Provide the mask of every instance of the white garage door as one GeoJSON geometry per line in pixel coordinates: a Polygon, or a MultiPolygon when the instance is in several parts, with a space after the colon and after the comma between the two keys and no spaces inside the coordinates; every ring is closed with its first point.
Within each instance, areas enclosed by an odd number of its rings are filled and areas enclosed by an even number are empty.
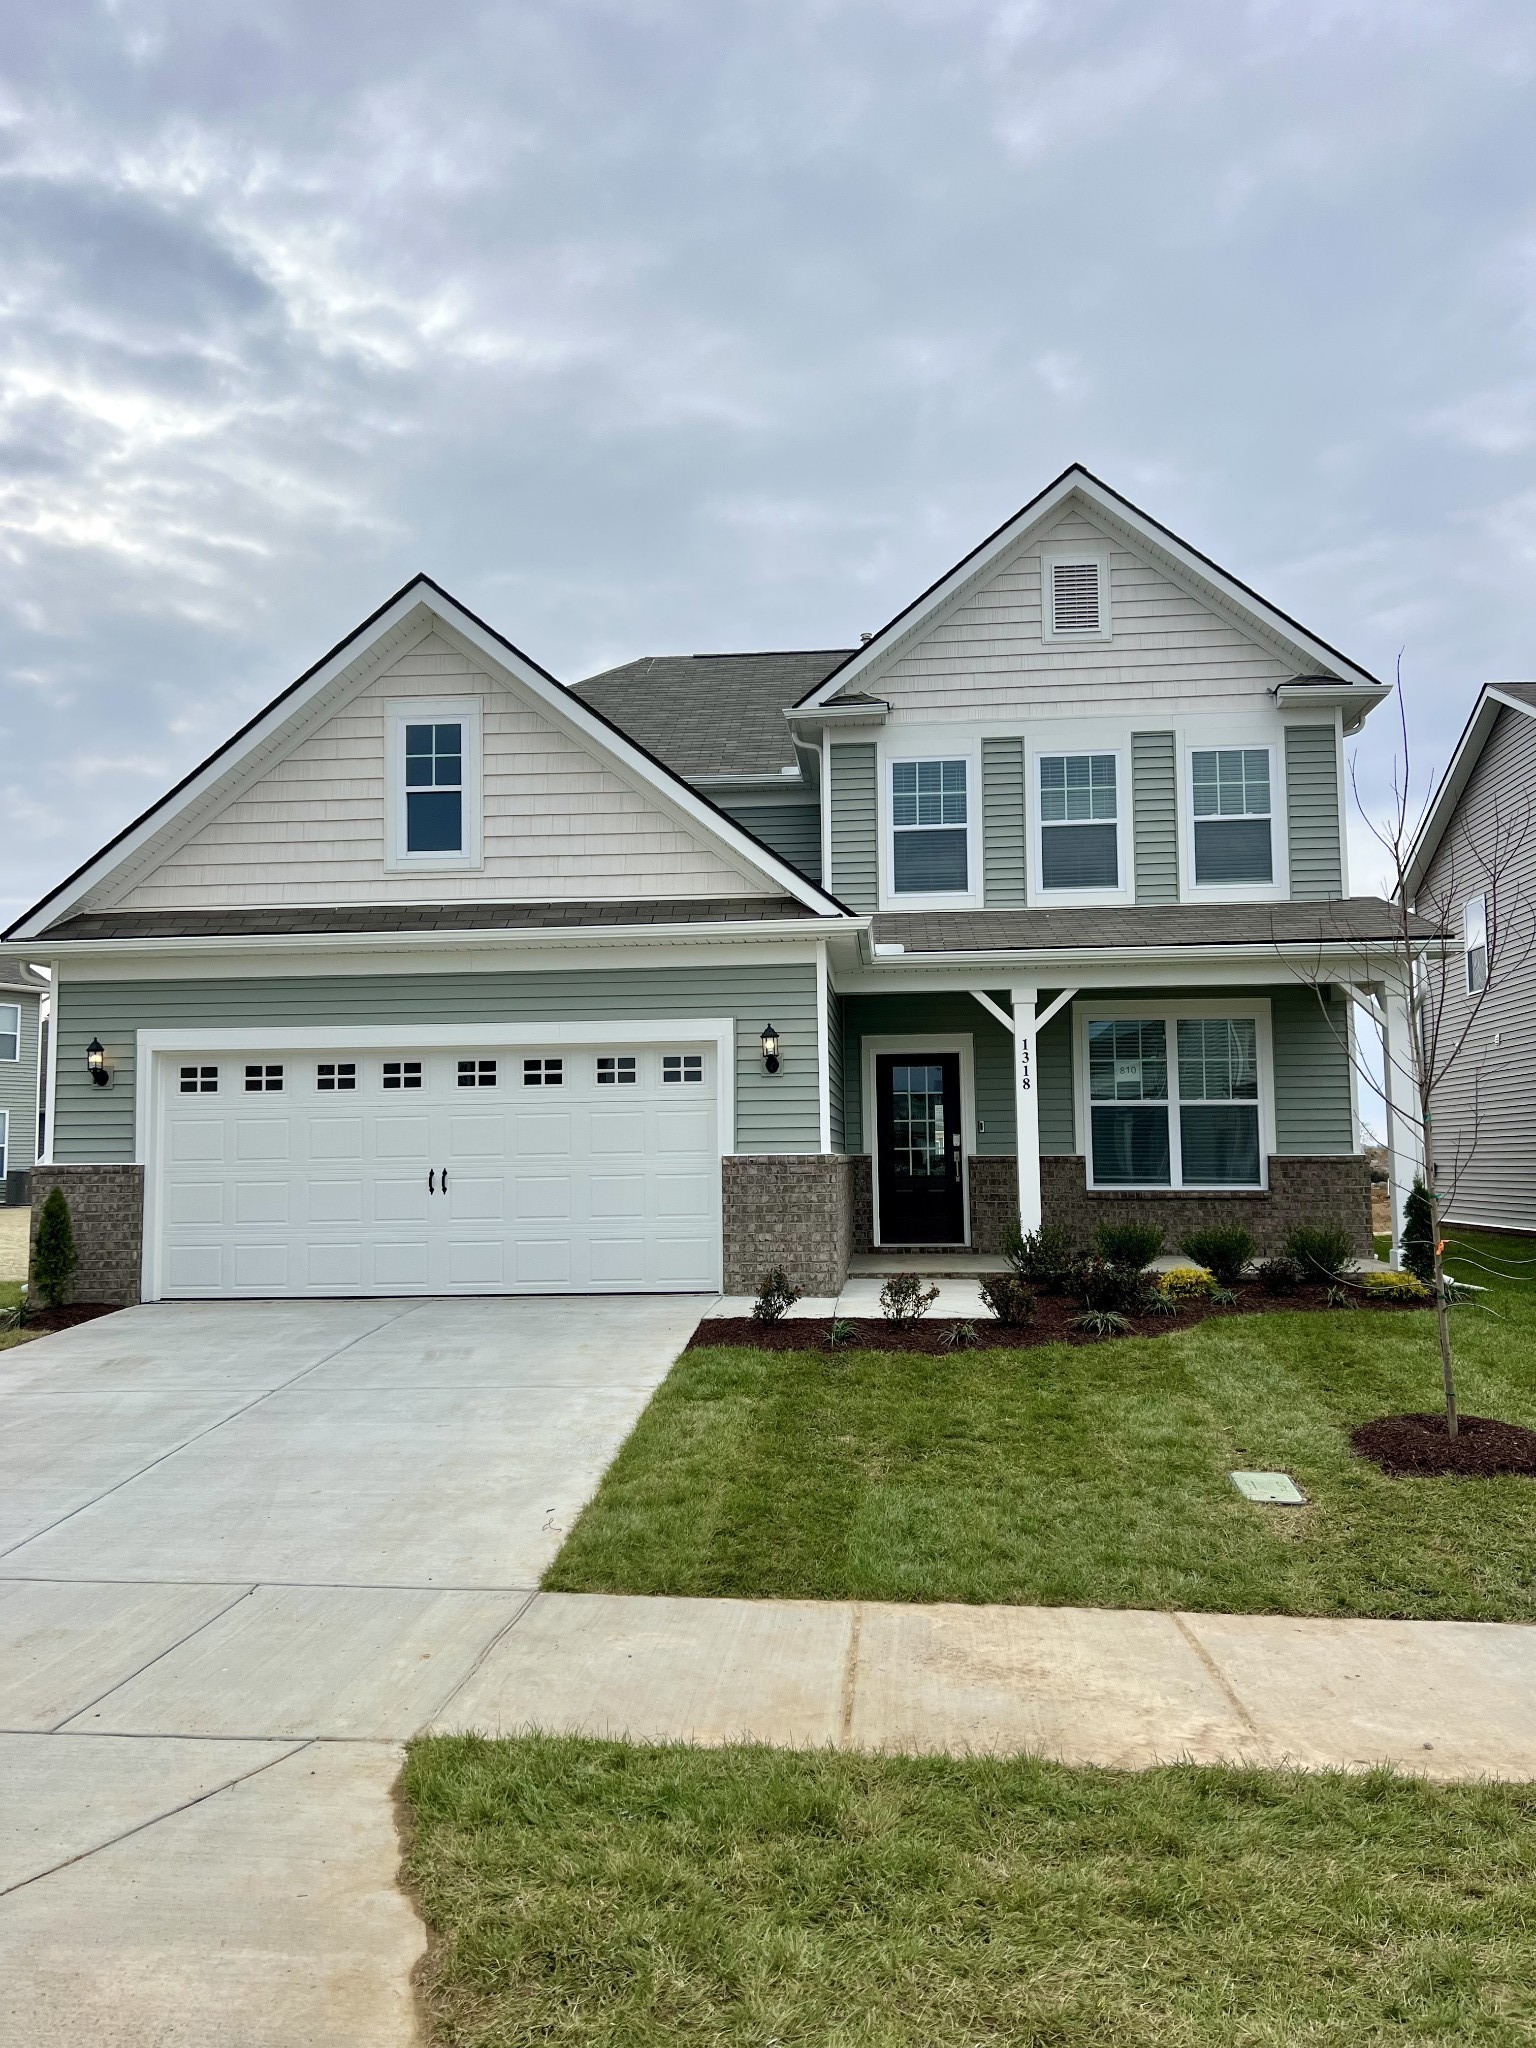
{"type": "Polygon", "coordinates": [[[714,1045],[562,1046],[558,1041],[537,1047],[163,1054],[156,1193],[157,1293],[166,1298],[248,1296],[712,1289],[720,1280],[720,1174],[714,1045]]]}

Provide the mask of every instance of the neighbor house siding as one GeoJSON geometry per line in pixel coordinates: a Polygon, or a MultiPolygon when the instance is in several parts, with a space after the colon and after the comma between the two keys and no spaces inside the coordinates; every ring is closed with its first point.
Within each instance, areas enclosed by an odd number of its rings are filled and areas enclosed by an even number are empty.
{"type": "Polygon", "coordinates": [[[876,747],[871,743],[844,743],[830,746],[829,782],[831,874],[828,885],[833,895],[855,912],[869,912],[878,908],[878,820],[876,747]]]}
{"type": "Polygon", "coordinates": [[[461,900],[489,893],[521,900],[710,896],[767,893],[774,885],[725,858],[709,844],[707,830],[685,823],[542,709],[510,676],[492,676],[484,657],[467,653],[441,627],[378,675],[112,901],[127,908],[461,900]],[[386,703],[415,696],[475,697],[483,703],[483,867],[477,872],[390,873],[386,866],[386,703]]]}
{"type": "Polygon", "coordinates": [[[720,808],[808,878],[819,883],[821,879],[821,826],[820,811],[818,803],[768,804],[720,800],[720,808]]]}
{"type": "Polygon", "coordinates": [[[1178,818],[1175,734],[1170,732],[1137,732],[1132,735],[1132,760],[1135,898],[1138,903],[1177,903],[1179,899],[1178,818]]]}
{"type": "Polygon", "coordinates": [[[1303,901],[1337,898],[1343,893],[1337,738],[1333,726],[1310,725],[1285,727],[1285,775],[1291,898],[1303,901]]]}
{"type": "Polygon", "coordinates": [[[995,738],[982,741],[982,797],[984,902],[987,907],[1023,907],[1026,903],[1026,832],[1024,744],[1022,738],[995,738]]]}
{"type": "Polygon", "coordinates": [[[736,1149],[741,1152],[819,1152],[820,1128],[815,970],[812,962],[732,966],[581,972],[252,978],[197,981],[64,981],[58,993],[59,1075],[55,1155],[60,1162],[133,1160],[136,1155],[134,1121],[135,1032],[140,1029],[396,1026],[406,1045],[413,1025],[536,1023],[575,1020],[736,1017],[736,1149]],[[114,1080],[109,1089],[94,1088],[85,1069],[84,1049],[94,1035],[105,1045],[114,1080]],[[759,1033],[770,1020],[782,1035],[781,1072],[769,1077],[763,1067],[759,1033]]]}
{"type": "Polygon", "coordinates": [[[35,1161],[38,1119],[39,999],[35,994],[0,990],[0,1005],[16,1005],[20,1010],[19,1059],[15,1062],[0,1062],[0,1112],[6,1112],[8,1123],[5,1163],[6,1173],[29,1169],[35,1161]]]}
{"type": "Polygon", "coordinates": [[[1442,1045],[1466,1044],[1434,1095],[1434,1130],[1440,1192],[1453,1220],[1536,1232],[1536,1150],[1529,1137],[1536,1056],[1536,956],[1527,951],[1536,899],[1536,835],[1525,825],[1536,784],[1536,717],[1504,707],[1500,711],[1415,900],[1421,916],[1443,917],[1454,939],[1445,988],[1442,1045]],[[1487,990],[1480,1008],[1466,988],[1462,933],[1467,898],[1491,890],[1486,864],[1501,837],[1516,841],[1509,859],[1500,859],[1492,963],[1487,990]]]}

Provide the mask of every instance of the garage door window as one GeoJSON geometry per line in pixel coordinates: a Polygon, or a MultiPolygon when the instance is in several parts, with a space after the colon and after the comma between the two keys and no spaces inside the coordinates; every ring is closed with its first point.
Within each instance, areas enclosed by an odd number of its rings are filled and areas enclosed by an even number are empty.
{"type": "Polygon", "coordinates": [[[632,1084],[637,1082],[637,1061],[635,1056],[600,1056],[597,1061],[597,1081],[601,1084],[632,1084]]]}
{"type": "Polygon", "coordinates": [[[323,1062],[317,1064],[317,1089],[323,1092],[355,1091],[357,1084],[356,1063],[323,1062]]]}
{"type": "Polygon", "coordinates": [[[562,1086],[564,1081],[563,1060],[559,1058],[528,1058],[523,1061],[523,1086],[562,1086]]]}
{"type": "Polygon", "coordinates": [[[493,1087],[497,1085],[497,1061],[493,1059],[470,1059],[457,1061],[457,1083],[460,1088],[493,1087]]]}
{"type": "Polygon", "coordinates": [[[216,1093],[218,1085],[218,1066],[181,1066],[179,1077],[179,1091],[183,1094],[216,1093]]]}
{"type": "Polygon", "coordinates": [[[663,1056],[663,1071],[662,1078],[664,1083],[701,1083],[703,1079],[703,1060],[700,1054],[668,1054],[663,1056]]]}
{"type": "Polygon", "coordinates": [[[420,1089],[422,1085],[422,1069],[420,1061],[385,1061],[383,1065],[382,1084],[385,1089],[420,1089]]]}
{"type": "Polygon", "coordinates": [[[284,1069],[282,1065],[255,1065],[247,1064],[244,1071],[244,1088],[246,1093],[281,1092],[283,1088],[284,1069]]]}

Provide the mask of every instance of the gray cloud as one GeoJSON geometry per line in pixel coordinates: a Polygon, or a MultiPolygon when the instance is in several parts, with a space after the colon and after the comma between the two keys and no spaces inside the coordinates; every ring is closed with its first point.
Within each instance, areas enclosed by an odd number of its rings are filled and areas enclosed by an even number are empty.
{"type": "MultiPolygon", "coordinates": [[[[14,914],[421,566],[566,677],[645,650],[837,643],[885,618],[1072,458],[1080,459],[1371,668],[1404,664],[1424,760],[1443,755],[1480,680],[1536,672],[1536,165],[1529,141],[1536,21],[1516,0],[1289,0],[1144,9],[1123,0],[844,0],[711,7],[698,0],[411,6],[388,0],[237,10],[169,0],[40,8],[0,3],[0,907],[14,914]]],[[[1388,733],[1367,750],[1365,786],[1379,800],[1388,733]]]]}

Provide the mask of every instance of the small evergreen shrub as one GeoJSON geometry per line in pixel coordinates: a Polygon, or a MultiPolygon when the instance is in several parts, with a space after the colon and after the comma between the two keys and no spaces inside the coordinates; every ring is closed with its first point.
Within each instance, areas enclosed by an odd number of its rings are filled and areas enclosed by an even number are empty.
{"type": "Polygon", "coordinates": [[[984,1305],[992,1317],[1001,1324],[1009,1326],[1022,1325],[1033,1317],[1036,1309],[1036,1295],[1034,1290],[1014,1273],[987,1275],[980,1281],[979,1292],[984,1305]]]}
{"type": "Polygon", "coordinates": [[[1261,1262],[1255,1271],[1255,1278],[1264,1291],[1272,1295],[1281,1296],[1294,1294],[1308,1277],[1299,1263],[1292,1257],[1271,1257],[1261,1262]]]}
{"type": "Polygon", "coordinates": [[[1286,1254],[1301,1267],[1309,1279],[1322,1279],[1335,1283],[1353,1274],[1356,1263],[1349,1233],[1338,1226],[1296,1226],[1287,1234],[1286,1254]]]}
{"type": "Polygon", "coordinates": [[[1070,1292],[1072,1280],[1079,1256],[1070,1231],[1061,1225],[1047,1223],[1024,1235],[1015,1223],[1005,1235],[1003,1251],[1016,1277],[1041,1293],[1056,1295],[1070,1292]]]}
{"type": "Polygon", "coordinates": [[[803,1291],[790,1283],[786,1271],[781,1267],[775,1267],[762,1276],[752,1312],[754,1319],[762,1323],[774,1323],[784,1318],[790,1308],[802,1298],[803,1291]]]}
{"type": "Polygon", "coordinates": [[[1131,1333],[1132,1326],[1126,1315],[1111,1309],[1101,1308],[1087,1308],[1074,1318],[1073,1326],[1097,1338],[1110,1338],[1131,1333]]]}
{"type": "Polygon", "coordinates": [[[938,1287],[923,1288],[921,1276],[910,1271],[891,1276],[882,1288],[879,1299],[883,1315],[887,1321],[899,1327],[909,1327],[917,1322],[938,1297],[938,1287]]]}
{"type": "Polygon", "coordinates": [[[1258,1247],[1247,1229],[1240,1225],[1212,1226],[1191,1232],[1181,1240],[1180,1249],[1199,1265],[1207,1269],[1218,1285],[1229,1288],[1235,1287],[1258,1247]]]}
{"type": "Polygon", "coordinates": [[[1428,1305],[1434,1301],[1433,1287],[1409,1271],[1393,1272],[1371,1272],[1363,1275],[1360,1282],[1366,1299],[1394,1303],[1411,1303],[1415,1305],[1428,1305]]]}
{"type": "Polygon", "coordinates": [[[960,1320],[953,1324],[945,1333],[943,1341],[946,1350],[963,1350],[976,1348],[979,1342],[979,1338],[974,1321],[960,1320]]]}
{"type": "Polygon", "coordinates": [[[43,1203],[31,1260],[31,1284],[46,1307],[56,1308],[64,1304],[78,1261],[69,1206],[61,1188],[55,1186],[43,1203]]]}
{"type": "Polygon", "coordinates": [[[1408,1273],[1426,1285],[1432,1285],[1434,1276],[1434,1237],[1429,1192],[1422,1178],[1416,1177],[1404,1208],[1401,1254],[1404,1267],[1408,1273]]]}
{"type": "Polygon", "coordinates": [[[1078,1270],[1075,1289],[1083,1309],[1129,1316],[1141,1312],[1152,1289],[1142,1268],[1095,1257],[1084,1260],[1078,1270]]]}
{"type": "Polygon", "coordinates": [[[1162,1231],[1150,1224],[1122,1223],[1100,1225],[1095,1233],[1095,1248],[1100,1258],[1109,1263],[1143,1270],[1163,1251],[1164,1239],[1162,1231]]]}

